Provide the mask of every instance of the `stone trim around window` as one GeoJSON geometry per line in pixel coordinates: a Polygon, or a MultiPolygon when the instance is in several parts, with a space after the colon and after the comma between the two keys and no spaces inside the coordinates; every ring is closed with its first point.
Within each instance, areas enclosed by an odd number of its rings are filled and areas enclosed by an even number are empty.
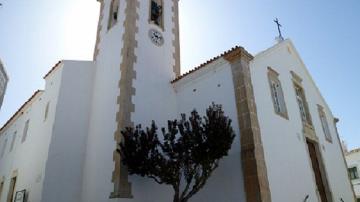
{"type": "MultiPolygon", "coordinates": [[[[300,104],[297,97],[296,92],[299,88],[301,91],[301,99],[303,103],[302,102],[305,112],[306,116],[306,120],[302,120],[304,119],[301,117],[300,117],[302,121],[303,127],[303,131],[304,135],[314,141],[318,142],[318,138],[316,135],[313,125],[312,118],[310,112],[309,106],[307,101],[304,89],[302,85],[302,78],[295,73],[296,72],[291,71],[292,79],[295,93],[295,97],[298,105],[299,107],[300,108],[300,104]]],[[[299,110],[300,115],[302,117],[300,109],[299,110]]]]}
{"type": "Polygon", "coordinates": [[[8,191],[7,200],[5,201],[9,202],[12,202],[14,198],[13,198],[15,193],[17,180],[18,172],[18,170],[14,170],[12,173],[10,180],[10,186],[8,191]]]}
{"type": "Polygon", "coordinates": [[[331,143],[333,142],[330,130],[330,126],[328,121],[327,118],[326,114],[323,107],[322,106],[318,104],[318,108],[319,116],[323,131],[326,140],[331,143]],[[326,123],[323,123],[323,118],[324,120],[326,123]],[[325,124],[327,125],[324,125],[325,124]]]}
{"type": "Polygon", "coordinates": [[[164,1],[162,0],[149,0],[149,18],[148,20],[149,24],[152,24],[160,28],[161,28],[162,31],[165,31],[164,24],[164,1]],[[152,2],[154,2],[161,6],[161,12],[162,10],[161,17],[161,21],[159,25],[151,19],[152,15],[152,2]]]}
{"type": "MultiPolygon", "coordinates": [[[[286,105],[285,98],[282,87],[281,83],[278,77],[279,77],[279,73],[275,71],[275,70],[270,67],[268,67],[268,78],[270,90],[271,96],[272,96],[272,100],[274,108],[274,112],[278,115],[288,120],[289,120],[287,109],[286,105]],[[280,86],[281,94],[283,102],[283,106],[284,110],[282,113],[280,110],[280,112],[276,110],[275,96],[272,87],[272,81],[275,82],[277,82],[280,86]]],[[[282,103],[279,103],[280,106],[282,103]]]]}
{"type": "Polygon", "coordinates": [[[291,75],[292,75],[293,81],[297,82],[300,86],[302,82],[302,78],[295,73],[294,71],[290,71],[291,75]]]}

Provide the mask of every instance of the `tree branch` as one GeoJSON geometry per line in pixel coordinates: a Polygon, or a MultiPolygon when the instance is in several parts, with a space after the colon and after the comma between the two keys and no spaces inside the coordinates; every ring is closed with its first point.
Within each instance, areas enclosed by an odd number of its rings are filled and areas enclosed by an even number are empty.
{"type": "Polygon", "coordinates": [[[184,197],[184,201],[186,201],[199,191],[205,184],[207,180],[211,175],[214,170],[219,166],[218,162],[219,161],[215,162],[213,167],[207,172],[207,174],[202,173],[202,175],[199,179],[194,185],[191,191],[184,197]]]}

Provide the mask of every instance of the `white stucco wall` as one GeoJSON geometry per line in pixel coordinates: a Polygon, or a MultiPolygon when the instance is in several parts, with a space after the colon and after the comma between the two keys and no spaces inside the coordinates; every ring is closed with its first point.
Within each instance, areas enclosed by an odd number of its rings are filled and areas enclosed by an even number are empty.
{"type": "MultiPolygon", "coordinates": [[[[136,124],[142,124],[142,126],[150,126],[152,119],[156,122],[159,128],[166,126],[167,120],[177,118],[177,113],[175,91],[169,82],[176,77],[173,71],[173,65],[175,62],[173,58],[173,41],[174,37],[172,31],[173,26],[172,19],[172,0],[164,1],[164,31],[155,25],[149,23],[149,6],[150,1],[140,1],[140,5],[138,9],[139,16],[139,20],[137,21],[138,33],[136,34],[137,46],[135,53],[137,59],[134,65],[134,69],[136,73],[136,77],[133,81],[133,86],[136,90],[135,94],[132,98],[132,101],[135,106],[135,110],[131,115],[131,120],[136,124]],[[164,38],[164,44],[160,47],[153,44],[148,35],[149,29],[155,29],[161,32],[164,38]]],[[[160,185],[150,179],[130,175],[129,180],[132,184],[132,193],[134,197],[131,201],[138,202],[167,201],[171,201],[173,197],[173,191],[170,186],[160,185]]]]}
{"type": "Polygon", "coordinates": [[[59,91],[58,102],[56,106],[56,114],[51,139],[45,173],[44,184],[41,201],[46,202],[61,202],[65,201],[70,202],[76,202],[80,201],[81,193],[83,166],[86,150],[86,145],[88,134],[90,110],[93,89],[92,88],[95,66],[93,62],[63,61],[61,84],[59,91]]]}
{"type": "Polygon", "coordinates": [[[329,185],[332,192],[333,200],[339,201],[341,197],[344,201],[353,201],[353,197],[348,180],[340,145],[335,129],[333,115],[319,92],[308,72],[303,64],[291,42],[287,40],[257,55],[250,64],[252,80],[257,108],[264,149],[270,187],[272,197],[272,201],[303,201],[306,195],[310,196],[309,201],[318,201],[313,173],[305,139],[302,132],[302,124],[293,86],[291,71],[293,71],[303,79],[302,83],[305,93],[316,134],[319,139],[319,144],[328,179],[329,185]],[[281,82],[289,117],[289,121],[275,114],[267,74],[267,66],[272,68],[279,73],[279,78],[281,82]],[[317,104],[323,106],[326,114],[333,143],[326,141],[322,128],[317,108],[317,104]]]}
{"type": "Polygon", "coordinates": [[[17,170],[18,172],[17,180],[15,188],[15,192],[25,189],[27,190],[28,202],[37,202],[41,201],[41,196],[45,170],[45,164],[48,157],[48,152],[55,116],[55,110],[57,103],[57,99],[59,91],[62,72],[61,67],[51,75],[47,77],[46,81],[45,90],[32,99],[34,100],[24,108],[21,115],[17,118],[3,131],[1,131],[0,142],[1,148],[6,138],[7,139],[7,143],[4,157],[0,159],[0,178],[5,176],[5,182],[0,202],[5,202],[6,200],[11,178],[13,171],[17,170]],[[26,140],[22,143],[21,141],[26,120],[30,120],[26,140]],[[12,137],[15,131],[17,131],[16,139],[13,150],[9,152],[12,137]],[[49,108],[48,116],[46,122],[44,119],[46,104],[50,101],[51,105],[49,108]]]}
{"type": "MultiPolygon", "coordinates": [[[[354,150],[356,151],[350,152],[346,155],[346,161],[349,169],[350,168],[356,167],[358,171],[358,174],[360,174],[360,151],[358,150],[354,150]]],[[[351,181],[357,198],[360,199],[360,179],[355,179],[351,181]]]]}
{"type": "MultiPolygon", "coordinates": [[[[159,201],[169,201],[172,197],[171,188],[158,185],[150,180],[131,176],[129,180],[132,184],[132,189],[133,199],[109,199],[110,194],[113,190],[112,173],[114,169],[113,154],[115,147],[114,134],[117,128],[116,115],[119,109],[117,102],[117,98],[121,92],[119,89],[119,81],[121,76],[120,67],[122,59],[121,50],[123,45],[122,36],[123,38],[126,1],[120,1],[118,21],[116,25],[108,31],[106,31],[108,20],[110,1],[106,0],[104,7],[104,17],[101,23],[103,27],[101,31],[100,50],[96,63],[97,65],[92,104],[91,121],[87,146],[82,196],[82,201],[86,202],[111,201],[153,201],[154,193],[159,201]]],[[[172,49],[173,51],[172,42],[174,37],[172,33],[172,1],[166,1],[164,9],[165,28],[163,34],[165,41],[162,47],[155,46],[150,40],[148,36],[149,29],[156,27],[148,24],[149,1],[139,1],[140,4],[136,11],[140,14],[136,25],[139,29],[136,35],[137,45],[135,49],[136,61],[133,68],[136,72],[136,77],[133,81],[133,86],[136,90],[135,94],[132,98],[132,101],[135,106],[135,111],[131,116],[131,120],[136,124],[142,123],[148,125],[153,119],[160,123],[166,123],[166,120],[176,117],[176,108],[175,93],[172,88],[170,81],[175,77],[172,67],[174,63],[172,49]]]]}
{"type": "Polygon", "coordinates": [[[112,201],[109,198],[111,192],[113,191],[112,174],[114,168],[113,157],[113,153],[115,148],[114,135],[116,128],[116,114],[118,110],[117,97],[119,95],[120,63],[122,60],[121,52],[122,46],[122,38],[124,31],[123,25],[125,17],[125,11],[126,5],[125,1],[120,1],[118,16],[118,22],[108,31],[107,26],[109,16],[110,4],[110,0],[104,0],[104,16],[101,22],[100,43],[99,45],[100,51],[97,57],[95,75],[93,83],[93,93],[91,107],[90,121],[85,160],[84,165],[82,189],[82,202],[112,201]]]}
{"type": "MultiPolygon", "coordinates": [[[[120,94],[119,83],[121,77],[120,66],[123,59],[122,55],[126,1],[120,1],[117,23],[108,31],[107,26],[111,0],[104,0],[104,9],[100,32],[99,53],[95,62],[63,61],[46,79],[45,91],[37,96],[25,109],[23,113],[0,134],[0,153],[6,139],[7,143],[5,156],[0,159],[0,178],[4,176],[6,181],[0,202],[6,201],[11,173],[18,169],[18,180],[15,190],[27,189],[29,193],[29,202],[101,202],[105,201],[114,202],[167,202],[173,199],[173,191],[170,186],[159,185],[152,180],[135,176],[128,177],[132,187],[133,199],[108,199],[113,190],[112,175],[114,168],[113,153],[115,149],[114,134],[117,128],[116,115],[119,109],[117,99],[120,94]],[[24,124],[30,118],[30,124],[27,141],[20,143],[24,124]],[[15,130],[18,136],[13,151],[8,152],[15,130]],[[44,122],[44,113],[47,102],[51,102],[48,119],[44,122]]],[[[272,201],[276,202],[303,201],[306,195],[310,195],[309,202],[318,201],[314,179],[305,139],[302,133],[302,125],[290,72],[293,71],[301,77],[312,119],[319,142],[329,184],[334,201],[352,201],[352,194],[333,121],[334,117],[311,78],[291,42],[287,40],[255,56],[250,65],[253,86],[264,150],[272,201]],[[277,71],[283,88],[289,121],[275,114],[267,76],[268,65],[277,71]],[[322,105],[327,116],[333,143],[325,140],[317,109],[317,104],[322,105]]],[[[234,91],[233,78],[230,64],[221,58],[212,62],[172,84],[170,82],[175,76],[173,69],[174,62],[172,1],[164,0],[164,44],[160,47],[153,44],[147,35],[150,28],[160,29],[148,22],[149,1],[139,0],[137,27],[134,69],[137,75],[132,81],[132,86],[136,91],[131,100],[136,109],[131,115],[131,122],[148,126],[154,119],[160,128],[166,126],[167,120],[179,118],[181,113],[189,114],[194,108],[204,116],[206,108],[213,102],[222,105],[226,115],[230,117],[236,136],[229,155],[222,160],[218,168],[201,191],[193,197],[190,201],[226,202],[245,201],[244,181],[241,160],[240,135],[234,91]]]]}
{"type": "Polygon", "coordinates": [[[174,84],[175,89],[177,93],[178,113],[186,113],[188,116],[192,110],[195,109],[204,117],[207,108],[213,103],[222,105],[225,113],[232,121],[232,126],[236,135],[228,156],[221,160],[219,167],[209,179],[207,183],[203,189],[190,200],[193,201],[203,201],[216,202],[220,201],[227,202],[239,201],[240,202],[245,201],[244,182],[242,170],[240,144],[240,135],[235,98],[231,68],[230,64],[221,58],[182,79],[174,84]]]}

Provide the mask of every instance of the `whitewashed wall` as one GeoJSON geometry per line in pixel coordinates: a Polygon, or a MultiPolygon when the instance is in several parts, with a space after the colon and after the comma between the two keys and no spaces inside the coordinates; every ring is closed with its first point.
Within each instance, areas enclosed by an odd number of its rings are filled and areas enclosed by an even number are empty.
{"type": "MultiPolygon", "coordinates": [[[[111,29],[107,30],[110,0],[104,0],[104,15],[102,19],[99,45],[100,51],[95,62],[64,61],[54,72],[47,77],[45,91],[36,97],[34,101],[0,136],[0,152],[4,142],[7,138],[6,153],[0,160],[0,178],[4,176],[6,181],[0,202],[5,202],[12,172],[17,169],[19,173],[16,190],[28,189],[29,193],[29,202],[80,202],[99,202],[108,201],[127,202],[167,202],[173,199],[173,191],[170,186],[159,185],[152,180],[131,175],[129,180],[132,184],[133,199],[108,199],[113,190],[112,173],[114,169],[113,154],[115,148],[114,133],[117,127],[116,114],[119,109],[117,99],[119,95],[120,66],[122,59],[121,50],[123,46],[124,25],[126,2],[120,1],[118,21],[111,29]],[[24,143],[20,143],[25,121],[30,118],[28,138],[24,143]],[[18,136],[13,151],[8,152],[15,130],[18,136]],[[50,109],[48,119],[44,121],[45,106],[50,101],[50,109]]],[[[302,134],[302,125],[293,87],[290,71],[296,72],[303,80],[303,85],[316,133],[318,137],[328,179],[334,200],[352,201],[352,193],[347,178],[347,174],[333,122],[333,115],[312,80],[291,42],[287,40],[257,55],[250,65],[253,85],[263,143],[272,200],[277,202],[302,201],[306,195],[310,195],[309,201],[317,201],[316,187],[305,140],[302,134]],[[284,119],[274,113],[273,105],[267,76],[268,66],[276,70],[283,87],[289,120],[284,119]],[[323,133],[316,104],[322,105],[327,116],[333,143],[327,142],[323,133]]],[[[220,58],[171,85],[170,81],[176,76],[173,71],[174,59],[172,12],[172,1],[165,0],[164,16],[165,28],[163,32],[165,43],[160,47],[153,44],[148,37],[149,28],[160,29],[148,22],[148,1],[139,0],[140,4],[136,11],[140,14],[137,23],[138,31],[135,36],[138,44],[135,49],[136,61],[134,65],[136,76],[132,83],[136,91],[132,99],[136,109],[131,115],[131,120],[136,124],[148,126],[153,119],[162,127],[171,119],[179,118],[181,113],[189,114],[195,107],[200,114],[205,114],[205,109],[213,102],[222,105],[226,114],[233,120],[232,125],[236,134],[229,156],[222,160],[219,167],[202,190],[191,201],[226,202],[245,201],[245,195],[241,159],[240,137],[231,68],[228,62],[220,58]]]]}
{"type": "Polygon", "coordinates": [[[110,0],[104,0],[104,16],[100,22],[102,27],[100,34],[100,43],[99,45],[100,51],[96,61],[96,66],[95,75],[93,83],[93,94],[92,98],[89,131],[87,143],[83,174],[82,193],[81,201],[85,202],[112,201],[108,198],[113,190],[112,179],[112,173],[114,168],[113,153],[115,148],[114,135],[116,128],[116,114],[118,110],[117,97],[119,94],[120,64],[122,60],[121,51],[123,42],[122,38],[124,31],[123,25],[125,17],[125,10],[126,6],[125,1],[120,1],[118,16],[118,21],[110,30],[106,30],[109,17],[110,4],[110,0]]]}
{"type": "Polygon", "coordinates": [[[80,201],[81,195],[82,177],[88,132],[91,101],[93,90],[92,85],[95,67],[94,62],[63,61],[62,74],[61,82],[55,114],[56,114],[51,139],[45,173],[44,186],[42,193],[42,202],[57,201],[76,202],[80,201]]]}
{"type": "Polygon", "coordinates": [[[55,110],[61,81],[62,69],[60,68],[46,79],[45,91],[34,97],[33,102],[25,107],[22,114],[14,121],[9,126],[6,130],[1,132],[0,141],[0,147],[3,147],[3,143],[7,138],[7,143],[4,157],[0,159],[0,177],[4,177],[6,179],[0,202],[5,202],[9,188],[12,172],[18,170],[17,182],[16,183],[15,192],[25,189],[27,190],[28,198],[28,202],[37,202],[41,201],[41,196],[45,171],[45,164],[48,157],[48,152],[55,116],[55,110]],[[26,140],[22,143],[21,141],[26,120],[30,120],[27,136],[26,140]],[[16,130],[17,134],[13,150],[9,152],[12,136],[16,130]],[[46,104],[50,101],[51,103],[49,110],[47,120],[44,120],[46,104]]]}
{"type": "Polygon", "coordinates": [[[218,60],[204,67],[175,83],[174,87],[175,87],[177,94],[178,112],[189,115],[192,110],[195,109],[204,117],[207,108],[213,103],[222,105],[225,113],[232,121],[232,126],[236,135],[228,156],[221,160],[219,167],[209,179],[205,187],[190,201],[201,201],[216,202],[220,201],[225,202],[232,202],[237,201],[241,202],[245,201],[244,181],[243,177],[241,159],[240,135],[235,98],[234,87],[232,76],[231,67],[229,63],[222,59],[218,59],[218,60]]]}
{"type": "MultiPolygon", "coordinates": [[[[350,168],[356,167],[358,171],[358,174],[360,174],[360,151],[355,151],[357,152],[352,152],[346,155],[346,161],[349,169],[350,168]]],[[[360,198],[360,179],[355,179],[351,181],[354,188],[355,193],[357,198],[360,198]]]]}
{"type": "MultiPolygon", "coordinates": [[[[353,197],[350,186],[348,181],[346,169],[335,129],[333,122],[334,118],[312,79],[298,55],[291,41],[287,40],[257,55],[251,63],[251,73],[255,96],[263,144],[264,148],[272,201],[302,201],[306,195],[310,196],[309,201],[317,201],[316,187],[313,173],[305,140],[302,134],[302,124],[293,86],[291,71],[293,71],[303,79],[302,83],[305,93],[313,123],[317,135],[319,139],[319,144],[334,201],[339,201],[341,197],[345,201],[353,201],[353,197]],[[289,121],[275,114],[267,75],[267,66],[269,66],[279,73],[279,78],[281,82],[289,117],[289,121]],[[328,121],[333,143],[326,142],[323,132],[317,108],[317,104],[323,105],[328,121]]],[[[327,68],[325,67],[315,67],[318,68],[327,68]]]]}
{"type": "MultiPolygon", "coordinates": [[[[176,77],[173,71],[173,65],[175,62],[173,59],[173,41],[174,37],[172,31],[173,26],[172,19],[172,0],[164,0],[164,31],[157,26],[149,23],[149,1],[144,1],[140,0],[140,6],[138,10],[139,18],[137,25],[139,30],[136,37],[138,47],[134,50],[137,58],[134,68],[137,77],[133,80],[133,86],[136,90],[135,95],[131,100],[135,106],[135,110],[131,115],[131,120],[136,124],[140,124],[143,126],[150,126],[152,119],[156,122],[159,128],[166,126],[167,120],[176,118],[177,116],[175,91],[169,82],[176,77]],[[153,28],[161,32],[164,38],[164,44],[160,47],[153,44],[148,35],[149,30],[153,28]]],[[[134,176],[130,176],[129,180],[132,184],[132,193],[134,197],[132,201],[145,202],[160,201],[172,201],[173,193],[171,186],[160,185],[150,179],[134,176]]]]}
{"type": "MultiPolygon", "coordinates": [[[[115,147],[114,134],[117,125],[116,120],[116,114],[119,109],[117,102],[117,98],[119,94],[120,66],[122,59],[121,50],[123,46],[122,37],[123,37],[126,2],[121,0],[118,21],[114,27],[107,31],[108,15],[110,0],[105,1],[104,16],[101,23],[103,27],[101,31],[100,51],[96,61],[97,65],[94,89],[89,136],[87,143],[87,148],[85,164],[82,198],[83,202],[114,201],[154,201],[154,192],[158,201],[167,201],[171,199],[172,195],[170,187],[162,186],[158,185],[150,180],[144,180],[143,178],[131,177],[133,199],[109,199],[110,194],[113,190],[113,185],[111,179],[114,168],[113,155],[115,147]]],[[[136,25],[139,29],[136,35],[137,45],[135,52],[137,60],[133,67],[136,72],[136,79],[133,80],[133,86],[136,90],[135,96],[131,99],[135,106],[135,111],[132,115],[131,119],[136,124],[150,124],[151,120],[155,120],[159,123],[166,123],[167,119],[175,118],[176,114],[176,105],[175,94],[170,83],[175,76],[172,67],[174,63],[172,52],[168,50],[173,50],[172,43],[173,39],[172,30],[172,1],[166,0],[164,9],[165,17],[165,30],[163,33],[165,40],[163,47],[158,47],[152,44],[148,36],[149,29],[155,27],[149,24],[148,20],[149,12],[149,1],[141,1],[137,11],[140,15],[136,25]]]]}

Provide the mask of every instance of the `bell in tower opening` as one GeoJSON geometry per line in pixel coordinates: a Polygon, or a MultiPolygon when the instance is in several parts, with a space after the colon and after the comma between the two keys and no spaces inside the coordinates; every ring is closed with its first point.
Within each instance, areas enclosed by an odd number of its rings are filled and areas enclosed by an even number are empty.
{"type": "Polygon", "coordinates": [[[150,18],[150,22],[151,22],[163,28],[163,1],[161,0],[151,0],[151,5],[150,18]]]}

